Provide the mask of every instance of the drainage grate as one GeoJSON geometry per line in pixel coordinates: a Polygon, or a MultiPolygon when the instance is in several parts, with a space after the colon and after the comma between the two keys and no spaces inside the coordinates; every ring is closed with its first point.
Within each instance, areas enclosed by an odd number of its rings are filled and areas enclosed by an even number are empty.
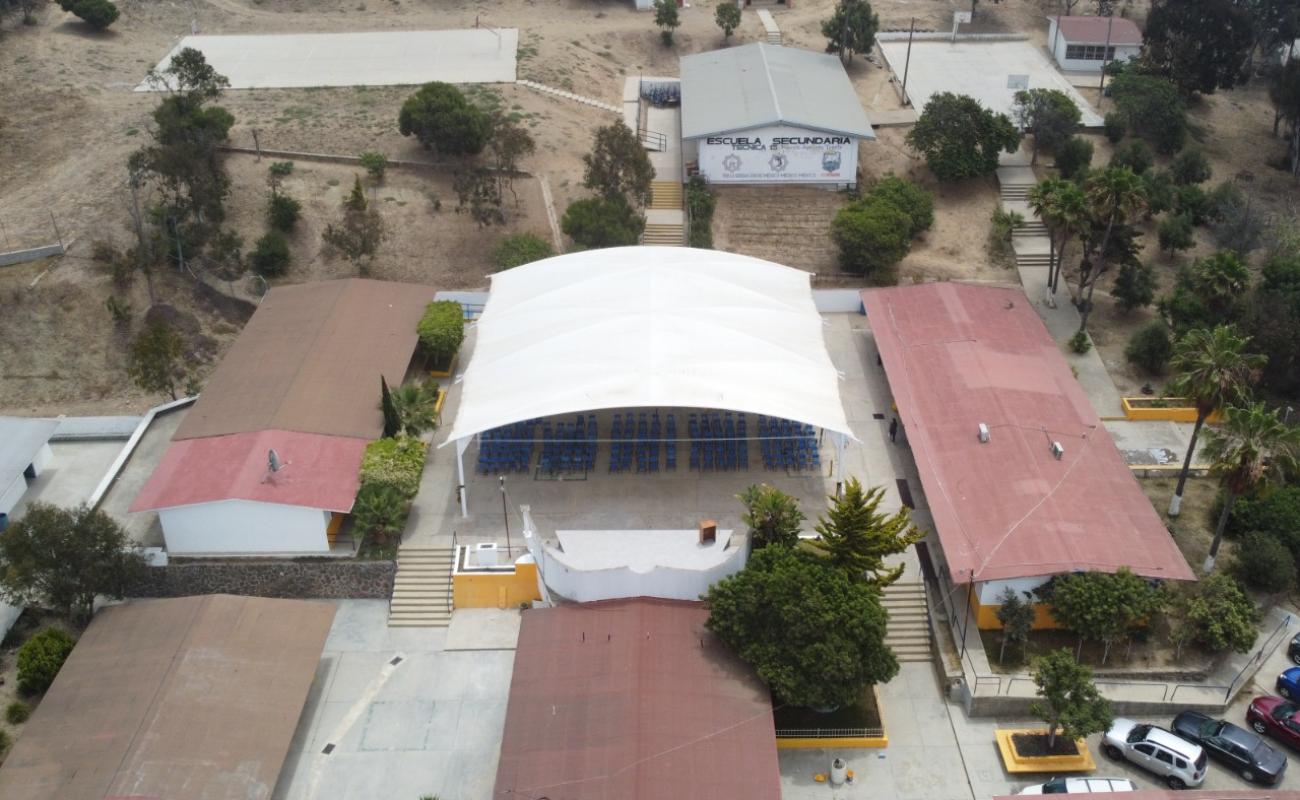
{"type": "Polygon", "coordinates": [[[394,666],[400,664],[404,659],[400,656],[395,656],[389,663],[394,666]]]}
{"type": "Polygon", "coordinates": [[[895,479],[901,499],[904,506],[910,509],[915,509],[915,505],[907,483],[905,479],[895,479]]]}
{"type": "Polygon", "coordinates": [[[872,415],[873,419],[878,420],[885,420],[885,415],[881,413],[873,413],[872,415]]]}
{"type": "Polygon", "coordinates": [[[326,745],[322,752],[323,754],[328,755],[332,753],[336,746],[335,744],[331,743],[326,745]]]}

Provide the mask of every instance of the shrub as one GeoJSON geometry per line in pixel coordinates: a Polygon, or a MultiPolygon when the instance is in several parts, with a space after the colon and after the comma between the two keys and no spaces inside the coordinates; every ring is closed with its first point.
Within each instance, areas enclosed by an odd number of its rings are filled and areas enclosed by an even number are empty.
{"type": "Polygon", "coordinates": [[[932,194],[908,179],[891,174],[887,174],[874,183],[863,196],[867,201],[887,203],[906,215],[910,221],[908,236],[913,238],[933,225],[934,219],[934,202],[932,194]]]}
{"type": "MultiPolygon", "coordinates": [[[[1288,549],[1296,562],[1300,564],[1300,486],[1287,486],[1274,489],[1266,495],[1235,499],[1225,532],[1228,536],[1239,537],[1251,532],[1257,532],[1274,537],[1288,549]]],[[[1221,500],[1212,511],[1216,515],[1222,510],[1221,500]]]]}
{"type": "Polygon", "coordinates": [[[716,204],[716,197],[708,188],[707,183],[697,175],[688,182],[686,193],[686,201],[690,216],[690,225],[689,246],[711,250],[713,246],[712,227],[712,219],[716,204]]]}
{"type": "Polygon", "coordinates": [[[301,203],[290,196],[274,191],[269,194],[266,212],[268,224],[274,229],[286,233],[291,232],[301,215],[301,203]]]}
{"type": "Polygon", "coordinates": [[[449,362],[464,341],[464,311],[459,302],[449,300],[430,302],[417,325],[417,331],[420,347],[426,356],[440,363],[449,362]]]}
{"type": "Polygon", "coordinates": [[[1194,226],[1203,225],[1209,219],[1211,210],[1211,202],[1209,197],[1198,185],[1190,184],[1181,187],[1177,190],[1173,209],[1176,214],[1187,216],[1194,226]]]}
{"type": "Polygon", "coordinates": [[[1171,172],[1175,182],[1180,185],[1197,184],[1203,183],[1209,180],[1212,174],[1210,163],[1201,148],[1194,146],[1181,150],[1171,165],[1171,172]]]}
{"type": "Polygon", "coordinates": [[[1074,352],[1081,355],[1090,351],[1092,347],[1092,343],[1089,337],[1085,331],[1079,331],[1072,336],[1068,342],[1070,349],[1074,352]]]}
{"type": "Polygon", "coordinates": [[[359,165],[365,169],[377,180],[382,180],[385,174],[388,163],[388,159],[386,155],[378,152],[367,152],[361,154],[359,158],[359,165]]]}
{"type": "Polygon", "coordinates": [[[359,474],[361,491],[379,492],[386,487],[408,500],[414,498],[418,490],[427,455],[426,445],[418,439],[402,435],[376,440],[367,444],[364,452],[359,474]]]}
{"type": "Polygon", "coordinates": [[[67,658],[75,646],[75,640],[67,633],[57,628],[49,627],[35,635],[19,649],[17,661],[19,689],[25,695],[32,695],[42,693],[52,684],[67,658]]]}
{"type": "Polygon", "coordinates": [[[1218,184],[1209,192],[1205,194],[1207,206],[1205,216],[1208,221],[1219,222],[1229,208],[1245,206],[1245,197],[1239,188],[1234,183],[1226,181],[1218,184]]]}
{"type": "Polygon", "coordinates": [[[25,722],[30,718],[31,712],[31,708],[29,704],[21,700],[15,700],[8,704],[5,715],[8,722],[13,725],[19,725],[25,722]]]}
{"type": "Polygon", "coordinates": [[[1054,150],[1056,165],[1062,177],[1069,179],[1074,177],[1081,171],[1091,167],[1094,151],[1092,142],[1077,136],[1071,138],[1054,150]]]}
{"type": "Polygon", "coordinates": [[[1157,283],[1153,264],[1126,260],[1120,267],[1112,292],[1113,296],[1121,310],[1127,313],[1139,308],[1148,306],[1155,298],[1157,283]]]}
{"type": "Polygon", "coordinates": [[[1157,77],[1130,72],[1124,72],[1112,78],[1111,89],[1118,111],[1127,118],[1129,133],[1150,138],[1158,151],[1165,153],[1175,153],[1183,147],[1187,133],[1186,109],[1175,87],[1168,81],[1157,77]]]}
{"type": "Polygon", "coordinates": [[[1124,351],[1126,359],[1149,373],[1162,374],[1173,351],[1173,343],[1167,326],[1162,321],[1153,321],[1137,330],[1130,339],[1124,351]]]}
{"type": "Polygon", "coordinates": [[[363,540],[367,534],[373,534],[377,542],[384,544],[390,534],[401,534],[409,512],[410,501],[389,485],[366,484],[359,491],[354,502],[352,514],[354,518],[353,537],[359,542],[363,540]]]}
{"type": "Polygon", "coordinates": [[[547,239],[532,233],[522,233],[506,237],[492,252],[489,257],[493,265],[499,270],[505,270],[554,256],[555,252],[547,239]]]}
{"type": "Polygon", "coordinates": [[[1143,186],[1147,199],[1146,213],[1147,219],[1156,214],[1165,213],[1174,206],[1176,186],[1168,169],[1150,169],[1142,174],[1143,186]]]}
{"type": "Polygon", "coordinates": [[[1270,593],[1287,592],[1295,582],[1295,561],[1290,551],[1275,537],[1264,533],[1253,532],[1246,535],[1238,548],[1233,565],[1234,573],[1251,587],[1270,593]]]}
{"type": "Polygon", "coordinates": [[[1158,226],[1158,238],[1160,249],[1168,251],[1172,257],[1174,251],[1191,249],[1195,243],[1192,220],[1184,213],[1162,219],[1158,226]]]}
{"type": "Polygon", "coordinates": [[[69,11],[93,27],[101,30],[106,28],[118,19],[120,13],[116,5],[108,0],[59,0],[59,4],[64,11],[69,11]]]}
{"type": "Polygon", "coordinates": [[[888,203],[863,199],[848,204],[837,213],[831,225],[831,236],[838,248],[840,265],[846,271],[865,276],[889,269],[909,252],[912,221],[907,214],[888,203]]]}
{"type": "Polygon", "coordinates": [[[1123,114],[1113,112],[1106,115],[1104,119],[1104,132],[1107,139],[1113,144],[1117,143],[1123,139],[1127,132],[1127,121],[1123,114]]]}
{"type": "Polygon", "coordinates": [[[1120,148],[1115,150],[1109,162],[1111,167],[1128,167],[1136,174],[1140,175],[1154,165],[1154,155],[1149,147],[1144,141],[1134,140],[1125,148],[1120,148]]]}
{"type": "Polygon", "coordinates": [[[248,256],[251,266],[262,275],[270,277],[282,275],[287,272],[291,259],[289,244],[284,234],[277,230],[271,230],[256,241],[255,250],[248,256]]]}
{"type": "Polygon", "coordinates": [[[294,162],[290,161],[284,161],[282,162],[273,162],[269,165],[268,170],[271,174],[279,176],[286,176],[291,174],[294,169],[294,162]]]}
{"type": "Polygon", "coordinates": [[[645,218],[637,213],[621,195],[613,198],[589,198],[576,201],[568,206],[562,221],[562,230],[580,246],[591,249],[636,245],[645,227],[645,218]]]}

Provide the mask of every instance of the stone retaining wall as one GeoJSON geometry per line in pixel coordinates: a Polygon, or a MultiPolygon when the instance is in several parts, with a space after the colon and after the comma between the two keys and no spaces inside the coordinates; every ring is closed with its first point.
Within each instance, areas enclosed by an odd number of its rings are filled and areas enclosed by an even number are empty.
{"type": "Polygon", "coordinates": [[[171,563],[167,566],[150,568],[145,584],[134,594],[142,598],[176,597],[216,593],[275,598],[312,599],[390,599],[397,564],[393,561],[299,561],[288,561],[171,563]]]}

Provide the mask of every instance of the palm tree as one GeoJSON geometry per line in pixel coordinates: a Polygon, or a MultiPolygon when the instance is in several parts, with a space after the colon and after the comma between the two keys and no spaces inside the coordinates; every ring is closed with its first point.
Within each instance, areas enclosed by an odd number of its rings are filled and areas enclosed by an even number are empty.
{"type": "Polygon", "coordinates": [[[1061,232],[1061,244],[1054,275],[1051,278],[1051,291],[1053,298],[1058,290],[1066,249],[1071,237],[1078,233],[1089,224],[1089,210],[1086,196],[1081,188],[1073,182],[1066,182],[1057,194],[1053,212],[1061,232]]]}
{"type": "Polygon", "coordinates": [[[1212,544],[1203,571],[1209,573],[1213,568],[1222,537],[1235,499],[1263,487],[1300,467],[1300,428],[1290,427],[1279,420],[1277,409],[1269,409],[1261,402],[1242,407],[1228,406],[1223,410],[1224,420],[1221,425],[1212,426],[1208,432],[1204,454],[1211,462],[1211,474],[1217,477],[1226,494],[1212,544]]]}
{"type": "Polygon", "coordinates": [[[1047,301],[1050,308],[1055,306],[1053,291],[1053,277],[1057,262],[1057,234],[1061,227],[1061,221],[1057,213],[1057,200],[1061,190],[1069,182],[1057,177],[1049,177],[1040,181],[1028,190],[1026,198],[1031,210],[1047,228],[1049,243],[1049,271],[1047,281],[1047,301]]]}
{"type": "Polygon", "coordinates": [[[434,408],[437,398],[438,384],[433,381],[407,383],[391,391],[391,399],[400,421],[401,432],[409,436],[417,437],[436,427],[437,422],[434,408]]]}
{"type": "Polygon", "coordinates": [[[1198,298],[1216,315],[1216,319],[1234,299],[1243,295],[1250,286],[1251,277],[1248,268],[1235,253],[1224,251],[1196,261],[1190,269],[1191,287],[1198,298]]]}
{"type": "Polygon", "coordinates": [[[1176,374],[1167,387],[1170,394],[1184,398],[1197,409],[1197,417],[1176,489],[1169,508],[1169,516],[1177,516],[1198,435],[1206,419],[1215,411],[1223,406],[1244,403],[1249,395],[1249,387],[1266,361],[1264,356],[1248,354],[1244,351],[1251,338],[1239,335],[1234,326],[1219,326],[1210,331],[1201,329],[1190,331],[1176,342],[1170,364],[1176,374]]]}
{"type": "Polygon", "coordinates": [[[1098,268],[1084,273],[1080,284],[1080,299],[1082,306],[1080,333],[1085,333],[1092,306],[1092,295],[1099,276],[1105,272],[1107,253],[1114,226],[1123,224],[1132,216],[1141,212],[1146,205],[1145,192],[1141,179],[1127,167],[1116,168],[1112,167],[1101,171],[1088,179],[1086,194],[1092,219],[1105,225],[1098,256],[1098,268]],[[1084,282],[1087,281],[1087,297],[1083,298],[1084,282]]]}

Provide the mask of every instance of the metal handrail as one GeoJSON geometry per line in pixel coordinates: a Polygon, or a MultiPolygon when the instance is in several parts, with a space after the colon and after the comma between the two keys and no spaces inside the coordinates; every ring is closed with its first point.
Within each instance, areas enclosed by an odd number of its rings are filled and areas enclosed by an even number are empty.
{"type": "Polygon", "coordinates": [[[449,610],[454,610],[454,595],[453,591],[454,585],[454,575],[459,562],[459,554],[457,540],[457,532],[453,528],[453,538],[451,547],[452,553],[452,563],[447,582],[446,599],[449,610]]]}
{"type": "Polygon", "coordinates": [[[649,130],[644,128],[640,128],[637,133],[643,145],[653,145],[660,151],[666,150],[667,146],[667,137],[665,134],[649,130]]]}
{"type": "Polygon", "coordinates": [[[880,728],[867,728],[776,728],[775,734],[777,738],[884,738],[885,734],[884,730],[880,728]]]}

